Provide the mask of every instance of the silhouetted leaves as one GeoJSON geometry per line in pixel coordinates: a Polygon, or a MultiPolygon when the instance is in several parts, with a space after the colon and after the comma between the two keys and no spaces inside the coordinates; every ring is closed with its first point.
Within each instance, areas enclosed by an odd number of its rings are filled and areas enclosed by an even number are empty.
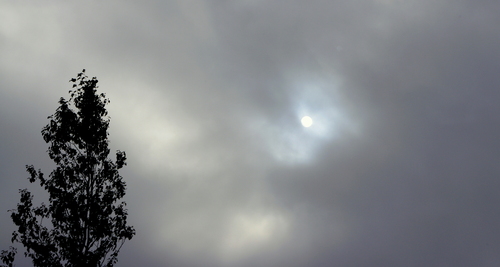
{"type": "Polygon", "coordinates": [[[3,250],[0,254],[0,261],[1,259],[4,264],[0,265],[0,266],[5,267],[12,267],[15,256],[17,252],[17,249],[13,247],[9,247],[9,250],[3,250]]]}
{"type": "MultiPolygon", "coordinates": [[[[134,228],[127,225],[127,212],[124,202],[117,203],[125,194],[126,185],[118,171],[126,164],[126,152],[117,151],[115,163],[109,159],[108,134],[109,120],[105,106],[109,101],[104,94],[96,94],[98,80],[94,77],[90,80],[83,71],[70,81],[75,89],[70,91],[70,100],[61,98],[56,112],[48,117],[49,123],[42,130],[43,139],[49,144],[48,155],[58,166],[46,180],[42,172],[31,165],[26,167],[31,184],[38,180],[40,184],[49,194],[49,204],[32,207],[33,196],[27,189],[20,190],[21,198],[17,208],[11,211],[11,217],[18,230],[13,233],[12,241],[21,243],[26,249],[25,255],[31,258],[35,266],[113,266],[117,261],[118,253],[125,240],[130,239],[136,234],[134,228]]],[[[7,266],[11,267],[16,250],[12,248],[8,251],[2,251],[0,258],[7,266]]]]}

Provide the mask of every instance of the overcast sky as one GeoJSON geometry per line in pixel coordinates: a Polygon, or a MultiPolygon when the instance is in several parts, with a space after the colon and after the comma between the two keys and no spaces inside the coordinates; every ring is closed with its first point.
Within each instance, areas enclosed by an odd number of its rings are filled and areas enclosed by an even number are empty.
{"type": "MultiPolygon", "coordinates": [[[[290,0],[22,1],[0,0],[0,249],[7,249],[14,226],[7,211],[19,202],[18,188],[30,188],[40,201],[45,198],[38,186],[29,184],[24,165],[33,164],[48,175],[53,168],[40,132],[58,106],[59,97],[68,97],[69,79],[85,68],[89,77],[98,76],[100,89],[109,99],[111,149],[127,151],[129,165],[121,172],[127,184],[129,222],[138,234],[124,245],[117,266],[227,267],[422,266],[498,266],[500,257],[500,2],[493,0],[290,0]],[[312,127],[302,127],[300,119],[307,115],[313,119],[312,127]]],[[[31,266],[20,252],[17,267],[31,266]]]]}

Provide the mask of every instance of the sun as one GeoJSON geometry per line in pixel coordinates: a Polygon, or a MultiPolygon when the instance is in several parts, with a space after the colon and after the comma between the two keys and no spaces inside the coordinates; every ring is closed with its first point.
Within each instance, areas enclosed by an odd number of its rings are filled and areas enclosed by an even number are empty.
{"type": "Polygon", "coordinates": [[[308,127],[310,127],[313,123],[313,122],[312,118],[308,116],[304,116],[303,118],[302,116],[301,122],[303,126],[307,128],[308,127]]]}

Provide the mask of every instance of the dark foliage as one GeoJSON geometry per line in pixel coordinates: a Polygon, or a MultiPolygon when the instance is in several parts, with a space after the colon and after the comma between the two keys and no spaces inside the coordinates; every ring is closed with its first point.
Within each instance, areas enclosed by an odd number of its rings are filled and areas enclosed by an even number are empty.
{"type": "MultiPolygon", "coordinates": [[[[41,130],[44,140],[49,144],[48,153],[57,166],[47,179],[40,170],[35,170],[34,166],[26,166],[31,184],[36,181],[49,193],[49,203],[34,207],[32,203],[33,196],[27,189],[20,190],[21,196],[17,209],[11,210],[11,217],[18,230],[13,233],[12,242],[21,243],[26,249],[25,255],[32,259],[34,266],[68,267],[91,266],[112,266],[116,263],[119,251],[125,241],[131,239],[135,233],[134,228],[127,225],[127,212],[124,202],[118,202],[125,194],[126,185],[118,171],[126,164],[126,153],[118,150],[115,163],[109,159],[108,136],[109,119],[105,107],[109,101],[104,94],[97,94],[97,78],[88,79],[84,71],[69,81],[73,83],[69,101],[62,98],[58,101],[60,105],[54,114],[48,117],[51,122],[41,130]]],[[[11,267],[16,250],[12,248],[1,253],[0,258],[7,266],[11,267]]]]}

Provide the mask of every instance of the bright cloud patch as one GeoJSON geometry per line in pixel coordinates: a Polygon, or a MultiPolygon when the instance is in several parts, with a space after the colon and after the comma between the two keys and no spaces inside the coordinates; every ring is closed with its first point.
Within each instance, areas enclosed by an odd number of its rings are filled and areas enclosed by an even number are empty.
{"type": "Polygon", "coordinates": [[[271,248],[282,239],[287,231],[288,225],[285,219],[281,216],[274,214],[242,214],[244,213],[234,215],[230,222],[225,239],[222,245],[222,257],[227,261],[232,261],[256,252],[257,250],[265,248],[267,250],[271,248]]]}

